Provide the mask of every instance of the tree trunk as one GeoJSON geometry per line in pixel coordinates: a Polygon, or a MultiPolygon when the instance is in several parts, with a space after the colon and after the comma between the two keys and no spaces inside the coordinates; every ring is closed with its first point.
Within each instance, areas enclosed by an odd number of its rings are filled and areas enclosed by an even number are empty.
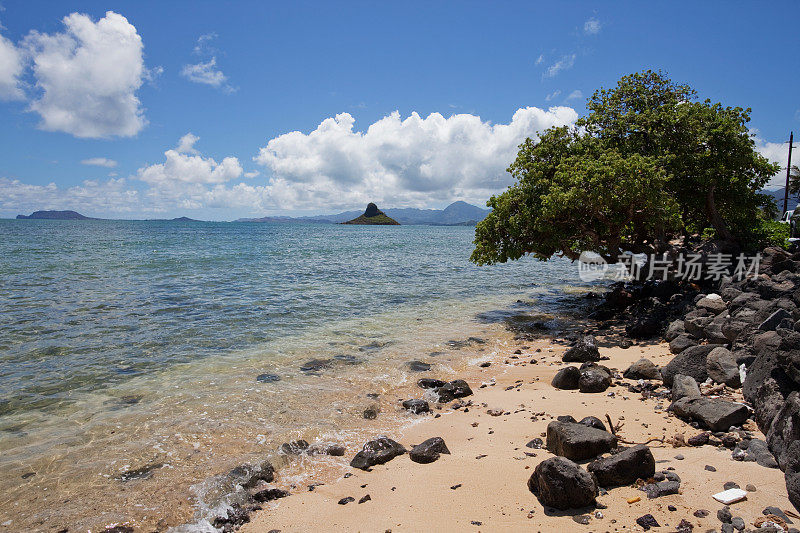
{"type": "Polygon", "coordinates": [[[718,237],[728,241],[734,241],[734,239],[716,208],[714,192],[715,190],[715,185],[712,185],[707,192],[705,204],[706,209],[706,213],[710,222],[716,231],[718,237]]]}

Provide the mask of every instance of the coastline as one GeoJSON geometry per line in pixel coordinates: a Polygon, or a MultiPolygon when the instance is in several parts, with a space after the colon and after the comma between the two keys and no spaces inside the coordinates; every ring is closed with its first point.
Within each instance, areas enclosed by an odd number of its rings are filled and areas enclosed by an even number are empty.
{"type": "MultiPolygon", "coordinates": [[[[463,399],[473,404],[467,408],[442,407],[439,418],[423,415],[419,423],[389,435],[408,447],[431,437],[441,436],[452,453],[431,464],[416,464],[405,454],[368,472],[347,468],[353,476],[338,478],[311,491],[299,486],[296,493],[268,505],[239,530],[246,533],[273,531],[307,531],[325,525],[325,531],[414,531],[423,529],[492,531],[522,529],[584,531],[599,528],[640,528],[634,520],[650,512],[662,526],[676,527],[684,518],[701,530],[720,526],[715,513],[723,506],[711,498],[727,482],[754,483],[757,490],[731,508],[750,525],[768,505],[791,510],[780,470],[765,468],[753,462],[733,462],[727,449],[708,446],[675,448],[670,444],[650,443],[659,470],[673,467],[682,480],[682,493],[650,500],[635,487],[618,487],[599,497],[602,518],[595,518],[595,510],[548,512],[525,485],[536,464],[552,455],[544,449],[525,448],[529,440],[544,437],[547,424],[559,415],[610,417],[624,421],[619,435],[635,443],[682,434],[686,439],[701,432],[655,406],[664,401],[657,398],[642,399],[619,385],[609,389],[615,396],[554,389],[549,382],[560,367],[564,346],[544,340],[533,343],[520,341],[497,355],[489,368],[476,367],[463,377],[473,386],[474,395],[463,399]],[[573,516],[590,515],[589,526],[576,523],[573,516]],[[350,496],[357,500],[342,506],[338,501],[350,496]],[[693,515],[702,508],[710,512],[706,518],[693,515]],[[511,360],[519,346],[531,347],[511,360]],[[491,409],[502,409],[501,417],[486,413],[491,409]],[[368,494],[371,499],[359,505],[356,501],[368,494]],[[629,498],[641,497],[639,502],[627,504],[629,498]],[[705,464],[717,469],[713,473],[705,469],[705,464]],[[480,388],[493,379],[495,384],[480,388]]],[[[666,343],[640,343],[624,349],[598,336],[601,354],[610,358],[603,364],[622,370],[643,356],[662,366],[672,358],[666,343]]],[[[750,420],[745,427],[759,438],[765,438],[750,420]]]]}

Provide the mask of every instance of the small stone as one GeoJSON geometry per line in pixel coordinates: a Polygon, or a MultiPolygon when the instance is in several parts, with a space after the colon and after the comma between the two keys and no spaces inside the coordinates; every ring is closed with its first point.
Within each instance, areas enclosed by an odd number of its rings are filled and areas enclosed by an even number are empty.
{"type": "Polygon", "coordinates": [[[705,465],[705,470],[712,472],[716,472],[717,470],[716,468],[710,465],[705,465]]]}
{"type": "Polygon", "coordinates": [[[348,496],[341,499],[338,502],[339,505],[345,505],[351,502],[355,501],[355,498],[351,497],[348,496]]]}
{"type": "Polygon", "coordinates": [[[459,484],[454,485],[450,487],[451,490],[455,490],[461,487],[463,485],[459,483],[459,484]]]}
{"type": "Polygon", "coordinates": [[[677,460],[683,460],[686,458],[683,455],[679,454],[674,457],[677,460]]]}
{"type": "Polygon", "coordinates": [[[577,515],[572,517],[573,521],[574,521],[579,524],[583,525],[587,525],[591,522],[591,517],[587,515],[577,515]]]}
{"type": "Polygon", "coordinates": [[[673,505],[668,505],[668,510],[672,512],[677,511],[677,508],[673,505]]]}
{"type": "Polygon", "coordinates": [[[741,517],[733,517],[731,523],[735,530],[742,531],[745,529],[746,525],[744,521],[741,517]]]}
{"type": "Polygon", "coordinates": [[[738,489],[740,488],[738,484],[734,482],[730,481],[724,484],[724,490],[734,489],[738,489]]]}
{"type": "Polygon", "coordinates": [[[369,494],[368,494],[359,499],[358,504],[361,504],[371,500],[371,498],[369,494]]]}
{"type": "Polygon", "coordinates": [[[543,445],[544,444],[542,439],[540,438],[534,438],[526,444],[526,447],[534,449],[541,449],[543,445]]]}
{"type": "Polygon", "coordinates": [[[732,519],[732,514],[729,506],[726,505],[717,511],[717,518],[723,523],[731,523],[732,519]]]}
{"type": "Polygon", "coordinates": [[[698,509],[700,510],[696,510],[693,514],[694,516],[700,518],[704,518],[708,516],[710,514],[708,510],[702,509],[698,509]]]}
{"type": "Polygon", "coordinates": [[[653,516],[652,514],[646,514],[636,519],[636,523],[640,526],[645,530],[649,530],[652,527],[660,527],[660,525],[653,516]]]}
{"type": "Polygon", "coordinates": [[[748,492],[756,492],[756,486],[752,484],[747,484],[745,488],[748,492]]]}

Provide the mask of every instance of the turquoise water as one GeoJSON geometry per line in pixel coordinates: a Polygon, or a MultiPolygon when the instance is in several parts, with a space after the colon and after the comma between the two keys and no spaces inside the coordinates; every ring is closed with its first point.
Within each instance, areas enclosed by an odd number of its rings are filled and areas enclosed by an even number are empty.
{"type": "Polygon", "coordinates": [[[153,498],[150,514],[164,514],[171,498],[186,500],[187,485],[202,482],[215,467],[251,458],[290,435],[347,438],[357,419],[364,390],[386,390],[409,377],[402,371],[404,360],[427,358],[441,374],[455,371],[461,364],[448,342],[490,330],[519,313],[544,322],[575,308],[573,293],[584,289],[569,261],[536,262],[531,260],[482,268],[469,263],[473,227],[294,225],[244,223],[0,220],[0,452],[0,488],[16,508],[0,515],[13,531],[17,524],[88,527],[133,517],[149,523],[129,502],[153,498]],[[157,461],[171,467],[127,489],[124,499],[107,498],[109,510],[95,521],[79,503],[96,491],[115,487],[114,476],[127,468],[157,461]],[[303,372],[302,364],[311,359],[325,359],[327,367],[320,373],[303,372]],[[184,478],[168,496],[159,491],[172,475],[184,478]],[[68,505],[42,496],[44,490],[70,496],[68,505]],[[274,374],[279,381],[259,384],[254,378],[261,373],[274,374]],[[213,445],[214,452],[200,459],[201,451],[213,445]]]}

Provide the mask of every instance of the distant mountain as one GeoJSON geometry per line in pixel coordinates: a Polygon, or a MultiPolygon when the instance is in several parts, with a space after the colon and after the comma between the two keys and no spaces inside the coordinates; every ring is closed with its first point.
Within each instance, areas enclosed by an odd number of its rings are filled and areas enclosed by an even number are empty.
{"type": "Polygon", "coordinates": [[[64,211],[46,210],[44,211],[34,211],[30,216],[21,215],[17,215],[16,219],[26,219],[49,220],[94,220],[74,211],[64,211]]]}
{"type": "Polygon", "coordinates": [[[359,225],[401,225],[392,218],[388,216],[373,203],[369,203],[364,213],[356,218],[342,223],[342,224],[359,225]]]}
{"type": "MultiPolygon", "coordinates": [[[[490,210],[480,208],[462,201],[457,201],[442,210],[432,209],[404,208],[391,208],[383,210],[386,215],[403,225],[475,225],[489,214],[490,210]]],[[[347,211],[337,214],[297,217],[279,216],[245,219],[240,219],[236,222],[306,223],[318,223],[333,224],[345,222],[354,219],[363,213],[359,211],[347,211]]]]}
{"type": "MultiPolygon", "coordinates": [[[[774,200],[778,210],[779,214],[782,214],[783,209],[784,195],[785,191],[785,187],[781,187],[780,189],[772,190],[763,190],[762,192],[770,195],[774,200]]],[[[798,198],[790,193],[788,200],[788,210],[793,210],[797,207],[798,203],[798,198]]]]}

